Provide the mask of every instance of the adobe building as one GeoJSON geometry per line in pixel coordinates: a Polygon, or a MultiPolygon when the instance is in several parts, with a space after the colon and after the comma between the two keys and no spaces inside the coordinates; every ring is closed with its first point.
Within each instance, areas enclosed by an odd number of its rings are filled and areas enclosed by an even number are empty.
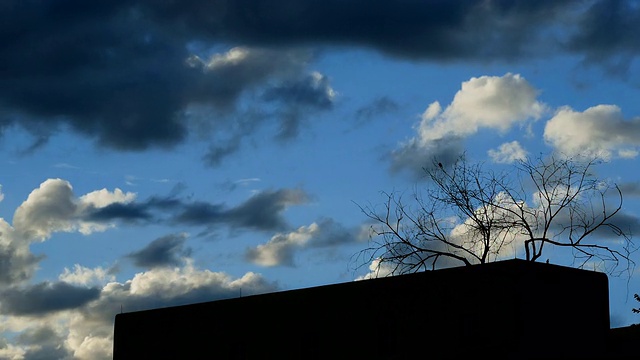
{"type": "MultiPolygon", "coordinates": [[[[149,359],[386,359],[485,357],[522,359],[531,358],[608,358],[610,338],[608,278],[604,273],[515,259],[468,267],[459,267],[426,272],[301,289],[181,306],[118,314],[115,319],[114,340],[114,360],[149,359]]],[[[617,344],[628,346],[629,342],[619,338],[617,344]]],[[[625,355],[619,348],[616,355],[625,355]]]]}

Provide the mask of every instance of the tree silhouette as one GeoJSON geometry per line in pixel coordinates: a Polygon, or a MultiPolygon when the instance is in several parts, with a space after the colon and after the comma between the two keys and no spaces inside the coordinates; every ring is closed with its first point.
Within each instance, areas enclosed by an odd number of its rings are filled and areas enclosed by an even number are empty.
{"type": "Polygon", "coordinates": [[[371,265],[375,273],[386,267],[388,274],[401,274],[451,266],[485,263],[519,255],[530,261],[537,261],[549,246],[571,252],[574,267],[594,266],[609,274],[616,274],[633,269],[634,263],[629,255],[636,250],[629,232],[613,220],[622,208],[623,194],[616,184],[597,177],[593,171],[600,161],[594,158],[549,156],[540,156],[515,162],[507,170],[498,172],[487,169],[483,163],[470,163],[464,155],[448,167],[434,159],[432,166],[424,168],[426,179],[424,187],[414,189],[410,203],[398,192],[382,193],[386,200],[381,207],[359,207],[372,221],[369,246],[357,254],[358,266],[371,265]]]}

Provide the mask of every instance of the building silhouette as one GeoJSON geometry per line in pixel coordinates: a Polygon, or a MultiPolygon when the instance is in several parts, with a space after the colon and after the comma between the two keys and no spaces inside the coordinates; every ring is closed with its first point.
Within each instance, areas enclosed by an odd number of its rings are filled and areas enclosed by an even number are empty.
{"type": "Polygon", "coordinates": [[[372,359],[454,358],[481,357],[515,359],[551,358],[620,358],[632,355],[638,334],[637,328],[610,329],[608,278],[604,273],[514,259],[492,263],[286,291],[173,307],[116,314],[114,333],[114,360],[143,359],[372,359]]]}

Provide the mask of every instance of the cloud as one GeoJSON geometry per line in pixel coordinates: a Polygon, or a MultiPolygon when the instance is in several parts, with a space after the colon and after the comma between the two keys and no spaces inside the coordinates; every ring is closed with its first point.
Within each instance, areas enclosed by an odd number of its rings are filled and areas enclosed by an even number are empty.
{"type": "Polygon", "coordinates": [[[283,51],[279,49],[240,47],[235,47],[224,53],[213,54],[208,60],[203,60],[195,54],[186,59],[187,66],[201,70],[203,74],[202,82],[197,85],[203,88],[196,89],[191,99],[193,103],[208,103],[224,109],[234,104],[237,98],[246,90],[254,87],[274,77],[287,78],[298,75],[310,58],[310,52],[302,50],[283,51]]]}
{"type": "Polygon", "coordinates": [[[219,226],[227,226],[233,229],[246,229],[262,231],[280,230],[288,227],[287,223],[282,214],[288,207],[308,203],[310,196],[300,189],[280,189],[257,192],[245,201],[235,206],[228,206],[222,203],[213,203],[202,201],[193,201],[172,197],[151,197],[145,201],[124,203],[114,203],[101,208],[95,208],[83,214],[85,221],[101,224],[117,220],[128,222],[153,223],[164,221],[177,225],[200,226],[212,227],[219,226]]]}
{"type": "Polygon", "coordinates": [[[23,282],[30,279],[37,269],[38,263],[43,257],[32,254],[29,248],[30,242],[20,237],[10,225],[2,219],[0,219],[0,284],[5,285],[9,285],[23,282]]]}
{"type": "Polygon", "coordinates": [[[248,249],[246,253],[246,258],[252,262],[264,266],[275,266],[279,265],[294,266],[294,262],[293,257],[295,248],[304,246],[314,234],[318,232],[318,225],[314,223],[308,226],[303,226],[292,232],[286,234],[280,233],[275,235],[265,244],[259,245],[255,248],[248,249]]]}
{"type": "Polygon", "coordinates": [[[424,169],[432,167],[434,159],[443,164],[450,164],[456,161],[464,151],[464,140],[460,138],[446,138],[435,140],[428,144],[422,144],[418,138],[415,137],[403,143],[391,152],[390,159],[391,164],[390,169],[393,173],[408,170],[415,179],[420,179],[425,176],[424,169]]]}
{"type": "Polygon", "coordinates": [[[262,95],[262,99],[268,102],[274,102],[288,105],[281,108],[277,116],[280,120],[280,128],[276,138],[283,140],[288,140],[294,138],[298,135],[299,129],[303,120],[313,113],[332,109],[337,95],[337,92],[330,86],[328,77],[318,72],[313,72],[305,76],[294,80],[281,83],[267,89],[262,95]]]}
{"type": "Polygon", "coordinates": [[[359,240],[357,232],[347,229],[340,224],[331,219],[326,218],[306,226],[302,226],[294,231],[287,233],[279,233],[273,236],[268,242],[246,250],[245,254],[245,258],[251,262],[263,266],[271,267],[276,266],[295,266],[294,257],[296,252],[308,248],[314,248],[335,246],[357,241],[359,240]]]}
{"type": "MultiPolygon", "coordinates": [[[[128,3],[116,1],[88,7],[43,3],[2,7],[3,47],[0,51],[0,68],[7,70],[6,84],[0,91],[0,101],[4,115],[0,123],[3,127],[18,124],[38,138],[37,144],[45,143],[48,136],[60,128],[67,128],[96,140],[99,145],[118,150],[139,151],[151,148],[171,148],[187,139],[189,131],[185,117],[191,104],[202,104],[226,111],[232,110],[239,97],[272,79],[299,73],[307,64],[310,52],[298,49],[271,49],[260,47],[236,47],[213,55],[202,60],[191,45],[199,39],[197,35],[179,32],[172,24],[153,21],[151,14],[157,10],[155,6],[142,6],[141,2],[128,3]]],[[[213,47],[220,48],[220,41],[209,41],[205,47],[208,54],[213,47]]],[[[215,124],[218,118],[214,116],[207,120],[215,124]]]]}
{"type": "Polygon", "coordinates": [[[320,109],[328,109],[333,106],[333,102],[338,93],[330,86],[328,77],[318,72],[313,72],[297,80],[284,82],[267,89],[262,96],[264,100],[271,101],[278,101],[284,103],[293,103],[320,109]]]}
{"type": "Polygon", "coordinates": [[[589,63],[604,63],[608,70],[620,74],[626,74],[632,62],[640,52],[640,41],[633,35],[640,31],[640,7],[632,1],[593,1],[580,18],[576,30],[567,42],[567,47],[572,51],[585,54],[585,61],[589,63]]]}
{"type": "Polygon", "coordinates": [[[125,193],[118,189],[111,192],[105,189],[92,192],[79,197],[75,197],[71,184],[63,179],[49,179],[40,184],[15,211],[12,226],[3,219],[0,219],[0,284],[9,285],[15,285],[30,279],[34,273],[42,256],[32,254],[29,247],[34,242],[47,240],[55,232],[70,232],[77,231],[86,235],[96,231],[103,231],[114,224],[107,222],[86,221],[87,213],[96,209],[101,209],[113,204],[126,203],[135,200],[135,193],[125,193]]]}
{"type": "Polygon", "coordinates": [[[534,88],[520,75],[508,73],[503,76],[488,76],[474,77],[462,84],[461,88],[455,95],[452,102],[443,110],[439,102],[432,102],[424,112],[416,128],[416,136],[401,144],[392,154],[392,171],[408,169],[417,174],[421,174],[422,167],[431,166],[433,159],[446,163],[458,158],[464,147],[464,140],[482,129],[492,129],[502,133],[517,125],[523,126],[526,122],[538,120],[547,110],[547,106],[537,100],[538,91],[534,88]]]}
{"type": "Polygon", "coordinates": [[[39,316],[52,312],[74,309],[82,306],[89,302],[98,298],[100,293],[98,288],[77,287],[73,285],[62,282],[51,283],[50,281],[36,284],[17,288],[17,287],[6,289],[1,292],[2,302],[0,308],[4,314],[18,315],[39,316]]]}
{"type": "Polygon", "coordinates": [[[640,144],[640,118],[635,118],[629,121],[625,120],[619,107],[612,105],[599,105],[588,108],[583,112],[575,111],[568,107],[562,107],[556,113],[546,124],[544,132],[544,140],[559,152],[571,156],[581,155],[596,156],[606,159],[613,157],[628,158],[635,158],[638,154],[638,148],[640,144]]]}
{"type": "Polygon", "coordinates": [[[624,182],[626,183],[622,183],[618,184],[619,187],[624,196],[630,196],[635,197],[640,196],[640,182],[624,182]]]}
{"type": "Polygon", "coordinates": [[[381,262],[381,259],[377,258],[373,259],[369,265],[369,272],[363,275],[357,277],[354,281],[358,281],[379,278],[385,277],[393,275],[393,265],[386,262],[381,262]]]}
{"type": "Polygon", "coordinates": [[[369,104],[365,106],[361,107],[357,109],[355,115],[359,122],[369,121],[379,115],[394,112],[399,109],[399,105],[395,101],[390,98],[386,96],[382,96],[375,99],[369,104]]]}
{"type": "Polygon", "coordinates": [[[203,157],[204,162],[209,166],[215,167],[221,164],[224,159],[233,154],[237,152],[241,147],[242,136],[237,135],[225,141],[219,141],[214,144],[210,145],[207,152],[203,157]]]}
{"type": "Polygon", "coordinates": [[[513,141],[508,143],[504,143],[500,145],[498,149],[490,149],[488,152],[489,157],[496,163],[512,163],[519,160],[526,160],[527,152],[523,149],[518,141],[513,141]]]}
{"type": "Polygon", "coordinates": [[[190,249],[183,247],[188,235],[183,233],[164,236],[152,241],[142,249],[127,255],[133,262],[138,267],[150,268],[168,266],[179,266],[184,260],[184,258],[190,256],[190,249]]]}
{"type": "Polygon", "coordinates": [[[546,1],[532,3],[524,1],[508,2],[426,2],[411,0],[394,3],[381,2],[377,3],[361,0],[340,1],[336,0],[317,2],[310,0],[280,3],[280,6],[267,6],[262,2],[230,3],[207,2],[192,0],[177,4],[165,3],[156,7],[150,11],[161,22],[175,24],[189,33],[232,42],[273,45],[326,44],[357,46],[376,49],[391,54],[408,58],[428,58],[441,60],[462,59],[518,58],[527,55],[534,55],[540,41],[545,40],[543,31],[555,20],[566,19],[570,13],[582,9],[575,4],[546,1]],[[331,26],[327,26],[327,19],[331,19],[331,26]]]}
{"type": "Polygon", "coordinates": [[[75,264],[73,270],[65,267],[63,273],[59,275],[59,280],[68,284],[86,286],[92,286],[103,285],[111,281],[115,281],[115,275],[112,274],[110,269],[105,269],[101,267],[93,268],[93,269],[82,266],[78,264],[75,264]]]}
{"type": "Polygon", "coordinates": [[[60,336],[59,332],[48,326],[45,325],[40,327],[30,328],[19,334],[16,342],[24,348],[24,354],[22,355],[24,360],[36,360],[59,359],[70,359],[71,355],[68,350],[63,346],[60,345],[64,343],[64,337],[60,336]]]}
{"type": "Polygon", "coordinates": [[[252,196],[246,201],[239,205],[224,212],[224,220],[234,225],[259,230],[275,230],[282,229],[287,227],[286,221],[281,216],[282,212],[291,206],[305,204],[311,199],[304,191],[297,189],[283,189],[272,191],[262,191],[252,196]]]}
{"type": "Polygon", "coordinates": [[[414,0],[403,0],[401,4],[360,0],[298,1],[266,6],[264,2],[229,2],[193,0],[160,3],[146,0],[128,2],[118,1],[89,5],[40,2],[28,5],[4,5],[0,10],[1,35],[0,66],[6,74],[0,96],[3,115],[0,128],[16,125],[34,134],[33,150],[46,143],[48,136],[63,128],[95,140],[98,145],[124,151],[140,151],[151,148],[172,148],[199,133],[190,126],[200,121],[213,131],[211,149],[204,159],[212,165],[241,149],[242,139],[256,132],[265,119],[277,117],[280,122],[279,140],[287,140],[296,135],[309,109],[330,109],[334,92],[327,83],[325,74],[319,77],[308,69],[318,48],[349,46],[373,50],[409,59],[424,59],[442,62],[457,61],[486,62],[495,60],[508,61],[570,53],[601,63],[614,59],[625,64],[633,61],[640,50],[640,44],[636,39],[640,10],[628,2],[593,1],[587,6],[575,2],[537,1],[486,2],[478,1],[432,3],[414,0]],[[239,109],[242,97],[263,93],[266,99],[294,100],[297,104],[278,102],[276,111],[268,112],[275,103],[252,103],[249,109],[239,109]],[[194,107],[210,109],[201,116],[191,112],[194,107]],[[232,124],[239,116],[245,124],[237,128],[232,124]]]}
{"type": "Polygon", "coordinates": [[[467,137],[474,134],[481,128],[493,129],[504,132],[517,124],[521,124],[530,119],[538,119],[545,111],[545,105],[537,101],[537,92],[524,78],[517,74],[508,73],[502,77],[492,76],[483,76],[463,82],[461,88],[456,94],[451,104],[443,112],[438,102],[432,103],[423,114],[417,130],[421,143],[427,143],[431,141],[448,137],[467,137]]]}
{"type": "Polygon", "coordinates": [[[50,237],[52,232],[62,231],[66,232],[79,231],[86,235],[96,231],[103,231],[109,226],[82,220],[91,209],[101,209],[113,204],[125,204],[136,198],[134,193],[125,193],[118,189],[111,193],[105,189],[90,193],[76,198],[70,183],[61,179],[49,179],[40,184],[39,188],[32,191],[24,202],[16,209],[13,220],[13,224],[17,232],[25,238],[42,241],[50,237]]]}
{"type": "Polygon", "coordinates": [[[178,268],[156,268],[137,274],[131,279],[123,283],[112,282],[103,287],[97,300],[91,302],[71,318],[68,334],[65,344],[77,359],[99,360],[112,358],[113,335],[113,323],[115,314],[120,311],[120,306],[125,312],[180,305],[237,297],[241,293],[250,295],[277,291],[277,286],[260,275],[249,272],[238,278],[234,278],[225,273],[199,269],[195,268],[189,261],[185,266],[178,268]]]}
{"type": "MultiPolygon", "coordinates": [[[[225,273],[196,268],[189,259],[181,267],[167,268],[154,268],[137,274],[123,282],[112,281],[97,287],[76,286],[65,282],[45,282],[34,285],[7,288],[2,291],[2,315],[3,331],[12,333],[10,343],[0,341],[0,357],[20,359],[50,359],[107,360],[113,358],[113,330],[115,315],[120,312],[136,311],[237,297],[241,293],[251,295],[278,291],[277,285],[256,273],[248,272],[237,278],[225,273]]],[[[74,272],[85,280],[91,269],[84,269],[74,272]]],[[[71,273],[66,271],[60,277],[69,278],[71,273]]],[[[93,268],[94,275],[100,272],[93,268]]]]}

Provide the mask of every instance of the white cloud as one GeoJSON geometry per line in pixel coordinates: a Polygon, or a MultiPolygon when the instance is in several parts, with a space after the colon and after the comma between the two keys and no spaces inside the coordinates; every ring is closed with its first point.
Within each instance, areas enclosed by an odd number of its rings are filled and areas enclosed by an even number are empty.
{"type": "Polygon", "coordinates": [[[11,360],[25,360],[24,355],[26,354],[26,350],[18,346],[11,344],[2,344],[5,346],[0,347],[0,359],[11,360]]]}
{"type": "Polygon", "coordinates": [[[527,157],[527,152],[523,149],[518,141],[514,141],[500,145],[498,149],[489,149],[488,154],[493,161],[497,163],[512,163],[519,160],[523,160],[527,157]]]}
{"type": "Polygon", "coordinates": [[[112,193],[105,188],[91,192],[79,197],[80,210],[82,210],[87,207],[92,206],[96,208],[102,208],[115,203],[129,203],[135,200],[137,194],[130,192],[124,192],[117,187],[112,193]]]}
{"type": "MultiPolygon", "coordinates": [[[[27,343],[2,343],[0,338],[0,359],[23,359],[31,352],[38,351],[54,342],[60,347],[56,352],[49,354],[52,358],[82,360],[112,360],[113,336],[115,315],[122,309],[127,312],[195,303],[239,296],[240,292],[251,295],[276,291],[277,287],[259,274],[248,272],[240,277],[233,277],[225,273],[196,268],[191,261],[185,267],[171,269],[165,268],[154,269],[137,274],[125,282],[110,282],[102,286],[99,298],[86,304],[82,307],[37,317],[0,315],[0,332],[11,335],[35,333],[40,329],[47,328],[49,333],[46,339],[40,336],[27,343]]],[[[77,283],[89,283],[96,279],[109,278],[102,269],[91,269],[77,265],[73,271],[66,269],[59,278],[77,283]]]]}
{"type": "Polygon", "coordinates": [[[136,195],[132,193],[125,193],[118,189],[113,192],[103,189],[86,194],[76,199],[71,184],[67,181],[60,179],[47,179],[36,189],[31,192],[26,200],[16,209],[13,221],[14,228],[26,239],[43,241],[50,237],[53,232],[68,232],[79,231],[84,234],[89,234],[93,232],[106,230],[110,225],[84,221],[82,218],[86,210],[93,208],[100,208],[115,203],[126,203],[132,201],[136,195]]]}
{"type": "Polygon", "coordinates": [[[402,143],[392,154],[392,170],[409,169],[421,176],[423,167],[428,166],[434,158],[442,162],[455,161],[463,150],[465,139],[483,129],[490,129],[503,133],[517,125],[525,128],[549,110],[544,103],[537,101],[538,91],[519,75],[508,73],[503,76],[487,76],[475,77],[463,83],[451,103],[444,110],[438,101],[431,103],[421,116],[421,120],[416,127],[416,136],[402,143]]]}
{"type": "Polygon", "coordinates": [[[485,76],[474,78],[462,83],[461,89],[456,94],[451,104],[443,112],[438,102],[431,103],[423,115],[417,131],[422,144],[428,144],[435,140],[447,137],[466,137],[475,133],[481,128],[495,129],[502,132],[506,131],[516,124],[521,124],[530,119],[538,119],[546,110],[546,106],[536,100],[538,93],[524,78],[517,74],[508,73],[501,77],[493,76],[485,76]]]}
{"type": "Polygon", "coordinates": [[[392,275],[393,271],[393,266],[385,262],[381,262],[381,259],[378,258],[373,260],[369,266],[370,271],[364,275],[358,277],[354,280],[357,281],[371,279],[384,277],[392,275]]]}
{"type": "Polygon", "coordinates": [[[109,270],[99,267],[93,269],[82,266],[78,264],[75,264],[73,270],[65,267],[63,273],[59,275],[59,280],[72,284],[89,286],[90,285],[95,285],[99,284],[103,285],[111,281],[115,281],[115,276],[109,273],[109,270]]]}
{"type": "Polygon", "coordinates": [[[614,105],[599,105],[589,108],[582,112],[575,111],[569,107],[562,107],[556,113],[546,124],[544,132],[544,140],[561,153],[571,156],[581,155],[598,156],[604,159],[608,159],[614,156],[625,158],[633,158],[637,156],[640,143],[640,118],[635,118],[629,122],[625,120],[619,107],[614,105]]]}
{"type": "Polygon", "coordinates": [[[73,196],[71,184],[66,181],[59,179],[48,179],[40,185],[38,189],[33,190],[28,197],[16,210],[14,215],[13,224],[16,230],[24,234],[26,238],[43,240],[49,237],[52,232],[57,231],[73,231],[73,226],[69,220],[72,218],[76,210],[76,206],[73,201],[73,196]]]}
{"type": "Polygon", "coordinates": [[[189,261],[185,267],[172,269],[164,268],[157,268],[135,275],[132,279],[122,283],[113,282],[104,286],[99,299],[91,303],[83,310],[74,314],[69,323],[69,334],[65,343],[77,359],[105,360],[112,359],[113,333],[113,320],[121,305],[125,312],[208,301],[239,296],[241,289],[243,294],[257,294],[276,291],[276,286],[266,281],[261,275],[250,272],[236,279],[225,273],[198,269],[189,261]]]}

